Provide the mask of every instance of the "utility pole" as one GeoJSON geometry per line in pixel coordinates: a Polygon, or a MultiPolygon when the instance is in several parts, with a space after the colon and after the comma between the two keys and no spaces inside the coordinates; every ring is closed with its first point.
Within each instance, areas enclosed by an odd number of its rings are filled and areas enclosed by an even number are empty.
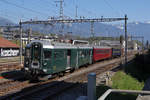
{"type": "Polygon", "coordinates": [[[78,16],[78,6],[76,4],[76,13],[75,18],[79,17],[78,16]]]}
{"type": "Polygon", "coordinates": [[[32,31],[32,28],[29,28],[28,35],[28,45],[30,43],[32,31]]]}
{"type": "Polygon", "coordinates": [[[20,35],[20,65],[23,66],[22,61],[22,22],[21,19],[19,23],[20,35]]]}
{"type": "Polygon", "coordinates": [[[92,20],[91,25],[91,33],[93,40],[92,38],[93,41],[91,42],[94,42],[94,36],[95,38],[94,31],[94,22],[92,20]]]}
{"type": "Polygon", "coordinates": [[[82,18],[84,19],[79,18],[81,19],[54,19],[46,21],[38,20],[40,21],[26,21],[21,23],[24,24],[50,24],[51,25],[53,23],[82,23],[85,22],[83,23],[89,22],[91,25],[91,33],[93,36],[94,38],[94,22],[111,22],[125,20],[126,19],[125,23],[126,21],[126,24],[128,19],[127,18],[128,17],[124,18],[126,17],[120,18],[105,18],[101,17],[101,18],[88,19],[82,18]]]}
{"type": "Polygon", "coordinates": [[[125,15],[125,67],[127,64],[127,53],[128,45],[128,41],[127,28],[127,15],[125,15]]]}
{"type": "Polygon", "coordinates": [[[60,1],[55,1],[56,3],[60,3],[60,13],[59,11],[60,15],[60,18],[63,19],[63,4],[64,0],[58,0],[60,1]]]}
{"type": "Polygon", "coordinates": [[[142,39],[142,54],[144,54],[144,36],[142,39]]]}
{"type": "Polygon", "coordinates": [[[64,23],[61,23],[61,28],[60,33],[63,33],[64,31],[64,23]]]}
{"type": "MultiPolygon", "coordinates": [[[[60,3],[60,13],[59,11],[60,15],[61,16],[59,16],[62,21],[64,19],[63,10],[63,4],[64,0],[58,0],[60,1],[55,1],[56,3],[60,3]]],[[[63,33],[64,27],[64,23],[62,23],[61,26],[62,29],[61,29],[60,33],[63,33]]]]}

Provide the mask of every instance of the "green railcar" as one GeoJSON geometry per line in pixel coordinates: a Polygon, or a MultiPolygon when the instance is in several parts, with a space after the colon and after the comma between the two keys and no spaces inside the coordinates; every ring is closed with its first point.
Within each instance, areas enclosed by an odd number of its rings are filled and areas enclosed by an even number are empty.
{"type": "Polygon", "coordinates": [[[91,64],[92,62],[92,47],[86,46],[78,46],[70,44],[56,44],[58,43],[53,44],[49,42],[39,41],[34,41],[32,42],[26,46],[25,54],[24,69],[25,73],[30,74],[30,76],[35,75],[50,75],[68,70],[76,69],[83,65],[87,64],[91,64]]]}
{"type": "Polygon", "coordinates": [[[81,66],[87,64],[91,64],[92,62],[92,48],[90,47],[79,47],[78,50],[78,66],[81,66]]]}
{"type": "Polygon", "coordinates": [[[43,69],[46,71],[47,69],[47,72],[44,73],[48,74],[52,74],[61,72],[67,70],[76,68],[76,62],[77,58],[76,60],[77,54],[77,48],[75,47],[68,47],[70,48],[62,47],[56,47],[47,49],[43,48],[44,54],[45,55],[49,54],[47,53],[49,52],[45,53],[45,51],[49,51],[50,55],[51,53],[50,57],[44,57],[43,60],[43,69]]]}

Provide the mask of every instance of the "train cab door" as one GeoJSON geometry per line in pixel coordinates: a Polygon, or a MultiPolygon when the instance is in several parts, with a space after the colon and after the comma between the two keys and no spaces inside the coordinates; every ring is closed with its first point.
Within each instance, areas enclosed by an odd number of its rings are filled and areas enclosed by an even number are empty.
{"type": "Polygon", "coordinates": [[[90,61],[89,64],[92,64],[92,50],[89,50],[90,61]]]}
{"type": "Polygon", "coordinates": [[[44,52],[44,56],[43,63],[44,67],[47,68],[51,66],[51,57],[52,53],[51,55],[51,50],[47,50],[49,49],[46,50],[46,48],[43,52],[44,52]]]}
{"type": "Polygon", "coordinates": [[[71,63],[71,50],[67,50],[67,68],[70,68],[71,66],[70,67],[71,63]]]}

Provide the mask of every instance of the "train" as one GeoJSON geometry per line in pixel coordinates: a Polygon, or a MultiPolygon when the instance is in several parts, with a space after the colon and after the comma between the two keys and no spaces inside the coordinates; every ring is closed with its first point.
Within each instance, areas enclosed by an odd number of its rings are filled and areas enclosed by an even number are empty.
{"type": "Polygon", "coordinates": [[[25,74],[27,76],[31,78],[43,77],[47,76],[51,77],[55,74],[64,73],[62,72],[69,71],[73,71],[76,69],[80,68],[81,66],[90,64],[94,63],[98,61],[112,58],[116,57],[121,56],[122,53],[120,52],[123,51],[119,48],[115,48],[103,46],[91,46],[87,41],[79,40],[74,40],[70,43],[62,43],[52,42],[46,41],[36,40],[26,45],[25,49],[24,62],[24,66],[22,70],[25,74]]]}

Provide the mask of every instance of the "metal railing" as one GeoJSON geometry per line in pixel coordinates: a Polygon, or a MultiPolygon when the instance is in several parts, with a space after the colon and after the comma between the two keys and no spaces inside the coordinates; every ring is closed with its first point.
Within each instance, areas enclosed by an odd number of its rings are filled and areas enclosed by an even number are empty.
{"type": "Polygon", "coordinates": [[[113,89],[109,89],[97,100],[105,100],[106,97],[111,93],[122,93],[135,94],[145,94],[150,95],[150,91],[145,91],[131,90],[121,90],[113,89]]]}

